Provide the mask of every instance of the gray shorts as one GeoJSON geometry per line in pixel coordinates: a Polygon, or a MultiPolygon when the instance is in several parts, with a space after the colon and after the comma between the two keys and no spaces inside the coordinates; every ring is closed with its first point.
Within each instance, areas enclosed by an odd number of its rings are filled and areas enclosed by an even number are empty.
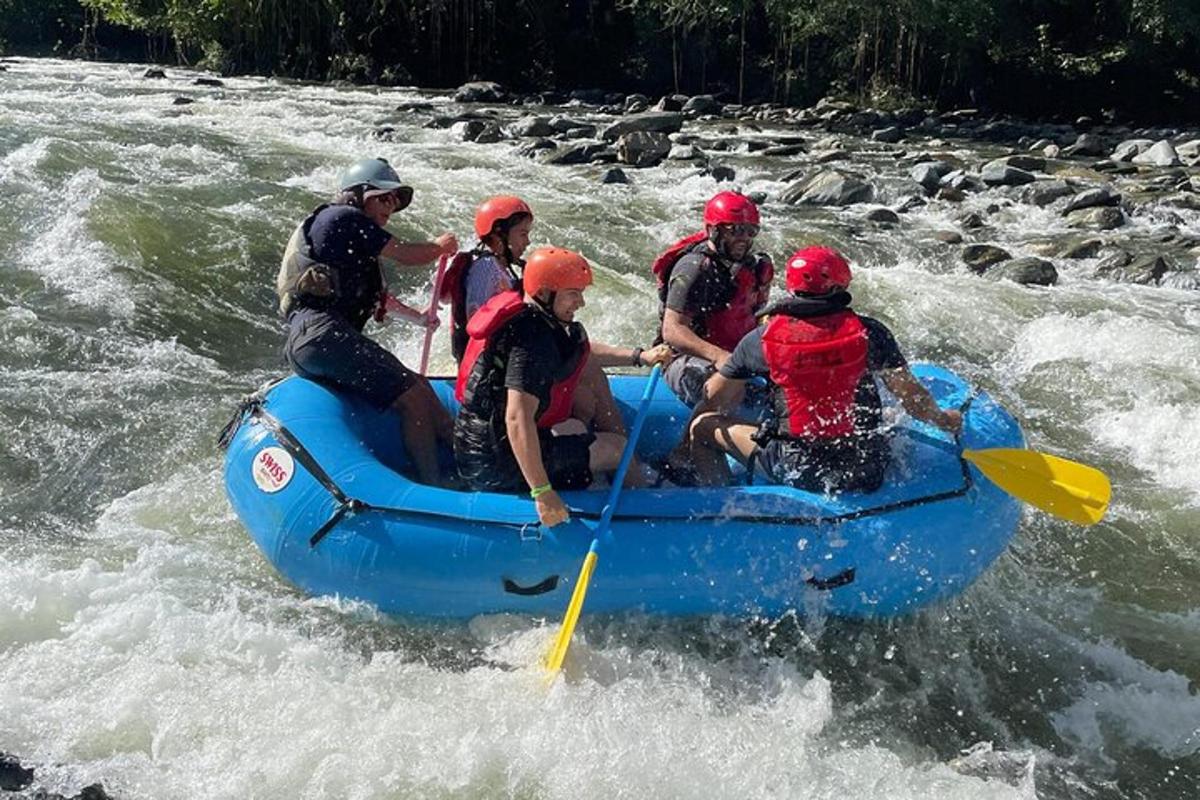
{"type": "Polygon", "coordinates": [[[715,371],[715,366],[713,362],[698,356],[688,355],[677,355],[662,373],[663,380],[680,399],[683,403],[693,408],[702,398],[704,384],[715,371]]]}

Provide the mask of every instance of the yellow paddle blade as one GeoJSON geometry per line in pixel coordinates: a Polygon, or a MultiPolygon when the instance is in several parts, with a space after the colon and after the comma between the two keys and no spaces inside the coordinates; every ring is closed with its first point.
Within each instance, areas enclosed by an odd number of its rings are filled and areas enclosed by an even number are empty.
{"type": "Polygon", "coordinates": [[[551,682],[561,669],[577,622],[581,612],[588,586],[598,558],[596,552],[592,549],[585,557],[576,585],[574,589],[557,638],[543,660],[545,668],[549,671],[547,682],[551,682]]]}
{"type": "Polygon", "coordinates": [[[1111,485],[1107,476],[1098,469],[1052,455],[1025,449],[994,448],[982,450],[963,450],[963,457],[978,467],[987,478],[1009,494],[1057,517],[1085,526],[1093,525],[1104,517],[1111,495],[1111,485]]]}

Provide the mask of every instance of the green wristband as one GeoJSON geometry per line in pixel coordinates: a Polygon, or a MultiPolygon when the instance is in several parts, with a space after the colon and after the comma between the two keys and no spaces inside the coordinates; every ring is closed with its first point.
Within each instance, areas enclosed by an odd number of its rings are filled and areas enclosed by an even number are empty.
{"type": "Polygon", "coordinates": [[[547,492],[553,491],[553,488],[550,482],[542,485],[532,488],[529,494],[532,499],[536,499],[547,492]]]}

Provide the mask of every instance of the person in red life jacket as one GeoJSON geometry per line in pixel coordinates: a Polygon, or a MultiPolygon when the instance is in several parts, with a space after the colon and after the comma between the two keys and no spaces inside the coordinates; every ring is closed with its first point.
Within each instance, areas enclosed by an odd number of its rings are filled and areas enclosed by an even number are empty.
{"type": "MultiPolygon", "coordinates": [[[[487,198],[477,209],[473,227],[480,241],[475,249],[457,254],[447,271],[443,283],[442,300],[450,302],[452,322],[452,350],[456,361],[461,363],[468,342],[467,323],[481,306],[500,292],[521,289],[521,278],[516,270],[525,266],[523,255],[528,246],[534,218],[532,210],[523,199],[508,194],[487,198]]],[[[593,342],[590,350],[598,358],[588,358],[577,389],[572,416],[602,432],[625,434],[624,424],[600,363],[623,366],[651,366],[669,361],[671,355],[667,347],[626,348],[593,342]]]]}
{"type": "Polygon", "coordinates": [[[704,383],[747,332],[756,328],[756,312],[767,303],[774,271],[769,257],[750,251],[760,223],[758,206],[738,192],[722,191],[709,200],[703,212],[704,230],[681,240],[657,258],[652,268],[657,278],[661,303],[658,341],[667,343],[678,355],[664,372],[664,379],[685,404],[693,406],[701,399],[704,383]]]}
{"type": "Polygon", "coordinates": [[[414,189],[402,183],[393,168],[383,159],[365,159],[351,166],[340,180],[340,193],[333,203],[317,207],[294,231],[285,252],[276,283],[280,311],[289,324],[284,356],[297,375],[356,394],[378,409],[396,408],[400,415],[403,439],[420,481],[433,484],[439,481],[436,441],[450,441],[453,421],[425,378],[408,369],[389,351],[362,333],[368,319],[379,318],[388,297],[380,257],[390,259],[404,266],[425,266],[442,255],[457,252],[457,240],[448,232],[429,242],[408,243],[397,240],[385,229],[391,215],[410,205],[414,189]]]}
{"type": "MultiPolygon", "coordinates": [[[[492,297],[467,323],[470,337],[458,375],[456,393],[461,405],[454,429],[454,448],[459,474],[470,488],[481,491],[530,491],[542,523],[552,527],[570,516],[557,491],[587,488],[595,472],[616,470],[627,437],[608,431],[591,432],[571,416],[575,394],[590,356],[607,366],[606,359],[591,350],[584,327],[573,318],[584,305],[584,291],[592,282],[592,269],[584,257],[565,249],[543,248],[532,252],[523,275],[523,294],[512,290],[492,297]]],[[[627,485],[642,485],[645,481],[640,469],[630,468],[627,485]]]]}
{"type": "Polygon", "coordinates": [[[879,379],[912,416],[957,434],[963,421],[959,411],[940,409],[926,388],[913,376],[891,332],[880,322],[850,310],[850,265],[837,251],[826,247],[810,247],[799,250],[787,261],[786,284],[791,296],[767,308],[767,323],[746,335],[709,381],[690,426],[691,454],[699,483],[718,486],[731,479],[726,454],[732,454],[752,470],[757,468],[772,481],[812,491],[873,491],[881,486],[890,458],[890,438],[883,425],[882,404],[875,380],[879,379]],[[765,422],[755,425],[730,415],[740,405],[746,380],[765,376],[771,400],[765,422]]]}
{"type": "Polygon", "coordinates": [[[452,324],[451,334],[452,350],[456,362],[461,362],[469,339],[466,329],[468,320],[488,299],[502,292],[519,288],[520,276],[517,270],[524,267],[523,254],[528,246],[534,218],[532,210],[523,199],[508,194],[488,198],[477,208],[474,219],[474,228],[479,244],[472,250],[458,253],[447,269],[442,286],[442,301],[450,303],[452,324]]]}

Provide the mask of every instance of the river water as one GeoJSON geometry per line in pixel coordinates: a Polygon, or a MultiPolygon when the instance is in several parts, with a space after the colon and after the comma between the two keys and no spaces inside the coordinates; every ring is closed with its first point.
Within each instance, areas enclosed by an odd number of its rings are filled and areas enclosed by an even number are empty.
{"type": "MultiPolygon", "coordinates": [[[[598,340],[645,344],[656,314],[648,263],[658,249],[690,229],[717,184],[683,163],[633,173],[632,186],[600,186],[597,167],[551,167],[513,154],[509,144],[463,144],[449,130],[425,129],[392,111],[402,101],[448,101],[410,91],[303,86],[257,79],[229,79],[223,88],[195,87],[185,71],[151,82],[141,66],[15,59],[0,76],[0,672],[0,748],[38,766],[38,786],[67,793],[99,780],[118,798],[682,797],[749,798],[1193,798],[1200,789],[1200,494],[1200,312],[1196,293],[1094,280],[1079,261],[1050,289],[974,278],[931,235],[959,211],[933,205],[908,213],[899,229],[864,226],[848,211],[830,212],[766,203],[762,245],[778,257],[811,236],[842,244],[857,262],[856,307],[891,324],[910,358],[943,361],[998,396],[1022,419],[1032,446],[1104,468],[1116,490],[1107,521],[1086,531],[1028,510],[1012,549],[963,597],[906,619],[855,624],[816,616],[776,620],[583,618],[566,680],[546,691],[534,664],[549,635],[537,620],[486,616],[462,626],[430,627],[384,617],[359,604],[303,597],[275,574],[244,533],[225,500],[215,436],[240,395],[281,371],[282,328],[273,314],[272,280],[287,233],[356,157],[384,155],[417,190],[414,204],[392,222],[402,239],[452,230],[468,240],[472,208],[487,193],[518,192],[538,211],[534,242],[579,248],[601,267],[582,318],[598,340]],[[397,128],[389,143],[370,136],[381,122],[397,128]]],[[[1019,252],[1032,239],[1068,235],[1055,215],[1025,206],[994,218],[990,240],[1019,252]]],[[[730,154],[741,188],[777,195],[793,162],[730,154]]],[[[394,323],[379,335],[412,364],[420,333],[394,323]]],[[[428,274],[408,273],[393,288],[423,305],[428,274]]],[[[1200,235],[1200,213],[1179,211],[1177,225],[1200,235]]],[[[444,330],[436,342],[435,368],[450,367],[444,330]]],[[[1151,214],[1133,222],[1134,233],[1160,225],[1151,214]]]]}

